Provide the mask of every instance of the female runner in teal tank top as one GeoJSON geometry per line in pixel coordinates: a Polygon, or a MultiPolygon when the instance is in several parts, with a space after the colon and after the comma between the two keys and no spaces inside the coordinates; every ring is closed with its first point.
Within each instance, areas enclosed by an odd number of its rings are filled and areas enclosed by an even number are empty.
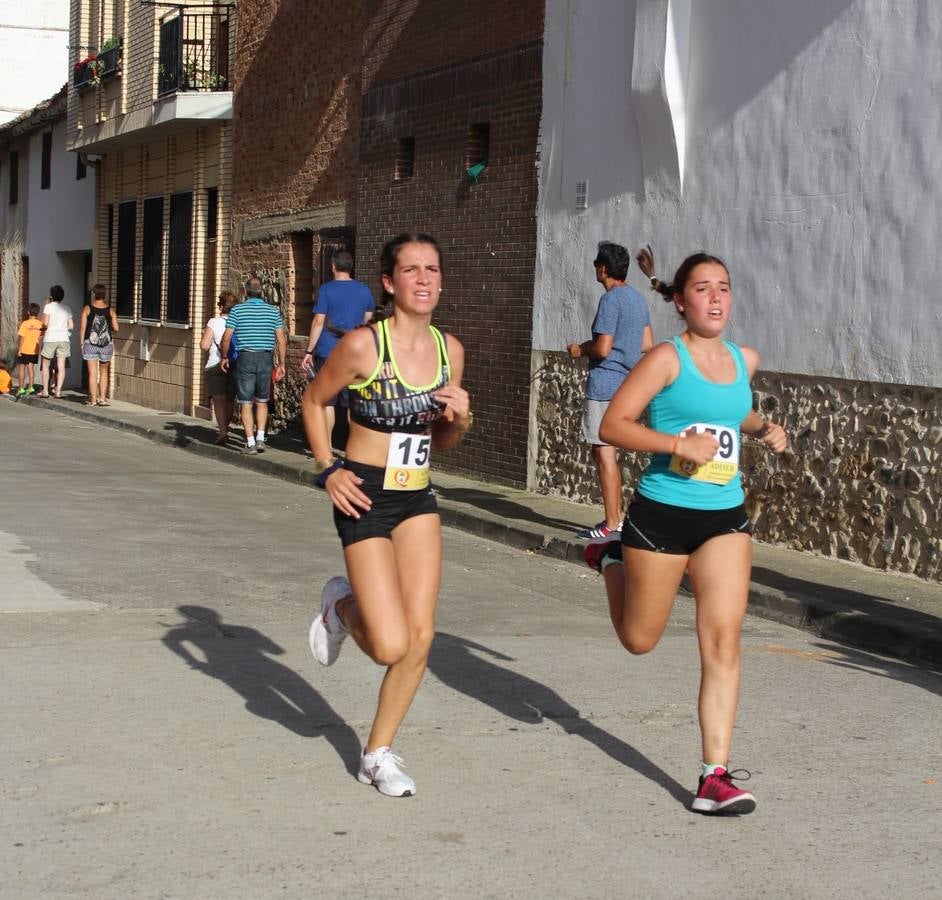
{"type": "Polygon", "coordinates": [[[381,323],[352,330],[341,339],[302,397],[302,415],[320,486],[324,487],[334,506],[334,519],[344,550],[348,578],[331,578],[322,592],[320,611],[308,631],[312,653],[321,664],[333,665],[348,634],[373,661],[386,667],[374,721],[361,758],[358,779],[389,796],[414,795],[416,785],[390,747],[419,687],[431,647],[441,571],[441,527],[429,479],[430,449],[450,449],[462,439],[472,423],[468,394],[461,386],[464,356],[461,343],[451,335],[444,336],[430,324],[441,291],[442,261],[437,241],[425,234],[403,234],[386,243],[381,255],[381,278],[386,298],[394,303],[392,315],[381,323]],[[344,460],[333,460],[326,411],[328,403],[343,387],[351,389],[351,422],[344,460]]]}
{"type": "Polygon", "coordinates": [[[778,454],[788,447],[784,430],[752,410],[749,381],[759,366],[758,352],[723,340],[732,302],[729,272],[721,260],[703,253],[686,259],[664,292],[686,322],[686,330],[679,336],[654,348],[638,363],[613,398],[599,430],[602,439],[616,447],[653,454],[624,521],[621,542],[586,548],[586,561],[604,574],[611,619],[622,645],[635,655],[653,650],[664,631],[682,578],[686,570],[694,590],[701,661],[699,716],[702,741],[702,769],[693,809],[705,813],[744,814],[755,809],[755,795],[732,784],[728,763],[738,700],[740,673],[740,626],[746,611],[751,567],[751,525],[745,510],[738,466],[740,433],[754,436],[778,454]],[[650,427],[638,423],[647,409],[650,427]]]}

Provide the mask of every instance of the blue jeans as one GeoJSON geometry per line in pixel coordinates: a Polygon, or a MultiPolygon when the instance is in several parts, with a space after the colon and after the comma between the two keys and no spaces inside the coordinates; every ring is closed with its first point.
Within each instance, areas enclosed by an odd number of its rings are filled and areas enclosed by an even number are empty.
{"type": "Polygon", "coordinates": [[[254,351],[240,350],[235,366],[236,399],[239,404],[251,404],[252,402],[267,403],[269,398],[273,368],[273,351],[254,351]]]}

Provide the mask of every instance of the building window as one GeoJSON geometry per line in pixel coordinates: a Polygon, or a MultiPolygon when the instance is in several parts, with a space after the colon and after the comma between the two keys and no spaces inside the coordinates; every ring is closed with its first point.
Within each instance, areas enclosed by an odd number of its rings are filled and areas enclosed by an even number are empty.
{"type": "Polygon", "coordinates": [[[218,188],[212,187],[207,190],[207,211],[206,236],[208,241],[214,241],[217,239],[218,227],[218,188]]]}
{"type": "Polygon", "coordinates": [[[87,172],[87,166],[81,153],[76,153],[76,180],[82,180],[86,178],[87,172]]]}
{"type": "Polygon", "coordinates": [[[30,280],[29,257],[25,255],[21,256],[20,277],[20,299],[21,317],[26,318],[28,314],[28,308],[30,301],[30,280]]]}
{"type": "Polygon", "coordinates": [[[137,242],[137,200],[127,200],[118,204],[118,262],[116,267],[115,294],[115,313],[127,319],[134,319],[134,253],[137,242]]]}
{"type": "Polygon", "coordinates": [[[163,216],[164,204],[163,197],[152,197],[144,200],[143,211],[141,291],[141,309],[140,316],[141,320],[160,321],[163,239],[163,216]]]}
{"type": "Polygon", "coordinates": [[[396,181],[406,180],[412,178],[414,173],[415,147],[415,141],[414,137],[404,137],[397,140],[397,145],[394,177],[396,181]]]}
{"type": "Polygon", "coordinates": [[[470,124],[466,140],[465,157],[465,168],[474,179],[488,166],[490,143],[490,126],[489,122],[470,124]]]}
{"type": "Polygon", "coordinates": [[[52,153],[52,140],[53,136],[52,132],[45,132],[42,136],[41,167],[41,171],[40,186],[41,190],[49,190],[51,186],[52,153]]]}
{"type": "Polygon", "coordinates": [[[313,318],[314,296],[314,235],[310,232],[290,233],[291,251],[291,262],[293,275],[292,284],[292,295],[294,335],[309,335],[313,318]]]}
{"type": "Polygon", "coordinates": [[[18,186],[19,166],[18,151],[12,150],[9,156],[9,204],[14,205],[18,203],[18,186]]]}
{"type": "Polygon", "coordinates": [[[166,321],[185,325],[189,322],[192,219],[193,201],[192,192],[184,192],[170,196],[170,221],[169,226],[167,272],[167,298],[166,321]]]}
{"type": "Polygon", "coordinates": [[[133,318],[134,310],[134,298],[137,202],[133,200],[120,203],[118,207],[118,225],[115,304],[117,315],[127,318],[133,318]]]}

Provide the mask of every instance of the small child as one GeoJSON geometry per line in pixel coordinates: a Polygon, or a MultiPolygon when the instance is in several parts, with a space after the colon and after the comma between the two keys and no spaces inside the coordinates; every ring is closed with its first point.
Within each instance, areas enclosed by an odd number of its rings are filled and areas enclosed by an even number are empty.
{"type": "Polygon", "coordinates": [[[21,324],[18,331],[19,341],[17,354],[18,376],[19,387],[17,393],[17,398],[34,393],[35,365],[38,361],[40,344],[44,327],[39,317],[40,307],[37,303],[30,303],[28,307],[28,317],[21,324]]]}
{"type": "Polygon", "coordinates": [[[0,360],[0,395],[10,393],[12,382],[12,378],[7,368],[7,364],[2,360],[0,360]]]}

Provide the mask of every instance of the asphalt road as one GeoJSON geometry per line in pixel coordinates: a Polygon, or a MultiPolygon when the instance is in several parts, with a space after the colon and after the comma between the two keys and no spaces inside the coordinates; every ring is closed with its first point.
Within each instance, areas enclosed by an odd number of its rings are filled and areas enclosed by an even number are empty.
{"type": "Polygon", "coordinates": [[[446,530],[443,591],[429,674],[396,744],[418,786],[417,797],[391,801],[352,776],[381,673],[349,643],[334,668],[323,670],[309,656],[305,635],[322,583],[342,567],[326,499],[316,492],[77,420],[3,401],[0,405],[0,711],[4,751],[0,759],[0,897],[521,897],[937,897],[942,873],[938,842],[942,821],[942,677],[895,661],[831,644],[765,620],[746,621],[743,693],[732,764],[750,769],[760,809],[741,819],[707,819],[687,811],[699,764],[695,703],[698,671],[691,602],[680,599],[664,641],[649,657],[630,658],[610,633],[599,579],[587,570],[446,530]]]}

